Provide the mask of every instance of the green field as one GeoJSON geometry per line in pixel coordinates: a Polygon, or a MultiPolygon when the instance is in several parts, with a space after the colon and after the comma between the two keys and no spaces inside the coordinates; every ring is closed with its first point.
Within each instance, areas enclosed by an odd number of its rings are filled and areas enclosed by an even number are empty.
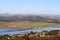
{"type": "Polygon", "coordinates": [[[59,24],[52,23],[40,22],[36,22],[24,21],[19,21],[17,22],[0,22],[0,28],[15,28],[28,29],[32,29],[39,28],[42,27],[40,28],[44,27],[55,26],[59,24]]]}

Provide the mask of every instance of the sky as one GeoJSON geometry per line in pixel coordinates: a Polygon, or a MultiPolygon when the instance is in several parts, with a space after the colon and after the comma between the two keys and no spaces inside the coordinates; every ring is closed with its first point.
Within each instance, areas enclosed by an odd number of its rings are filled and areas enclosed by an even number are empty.
{"type": "Polygon", "coordinates": [[[60,0],[0,0],[0,13],[4,13],[17,14],[47,14],[58,15],[56,14],[60,15],[60,0]]]}

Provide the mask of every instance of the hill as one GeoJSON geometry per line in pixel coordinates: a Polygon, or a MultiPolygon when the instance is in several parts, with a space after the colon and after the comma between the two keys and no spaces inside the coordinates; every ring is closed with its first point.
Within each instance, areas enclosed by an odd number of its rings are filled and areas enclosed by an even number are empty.
{"type": "Polygon", "coordinates": [[[56,19],[56,18],[51,16],[47,16],[35,15],[22,15],[20,14],[14,15],[2,14],[3,16],[0,15],[0,22],[6,22],[7,20],[7,22],[20,21],[32,21],[45,22],[49,22],[56,23],[60,23],[60,21],[56,19]]]}

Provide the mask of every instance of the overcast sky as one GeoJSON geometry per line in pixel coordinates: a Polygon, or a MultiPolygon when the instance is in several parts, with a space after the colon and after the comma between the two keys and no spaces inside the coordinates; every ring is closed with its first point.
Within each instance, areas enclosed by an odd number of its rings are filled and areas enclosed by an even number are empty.
{"type": "Polygon", "coordinates": [[[49,14],[56,15],[54,14],[58,15],[56,14],[60,15],[60,0],[0,0],[0,13],[9,13],[14,14],[18,13],[25,14],[31,14],[29,13],[34,14],[49,14]]]}

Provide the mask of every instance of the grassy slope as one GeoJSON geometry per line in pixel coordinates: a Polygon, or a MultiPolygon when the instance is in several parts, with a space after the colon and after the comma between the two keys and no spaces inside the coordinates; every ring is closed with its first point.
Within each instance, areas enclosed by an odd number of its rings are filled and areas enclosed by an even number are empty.
{"type": "Polygon", "coordinates": [[[53,26],[58,25],[54,23],[50,23],[40,22],[34,22],[24,21],[26,22],[22,21],[18,21],[20,22],[0,22],[0,28],[16,28],[27,29],[25,28],[30,29],[34,28],[43,27],[53,26]]]}

